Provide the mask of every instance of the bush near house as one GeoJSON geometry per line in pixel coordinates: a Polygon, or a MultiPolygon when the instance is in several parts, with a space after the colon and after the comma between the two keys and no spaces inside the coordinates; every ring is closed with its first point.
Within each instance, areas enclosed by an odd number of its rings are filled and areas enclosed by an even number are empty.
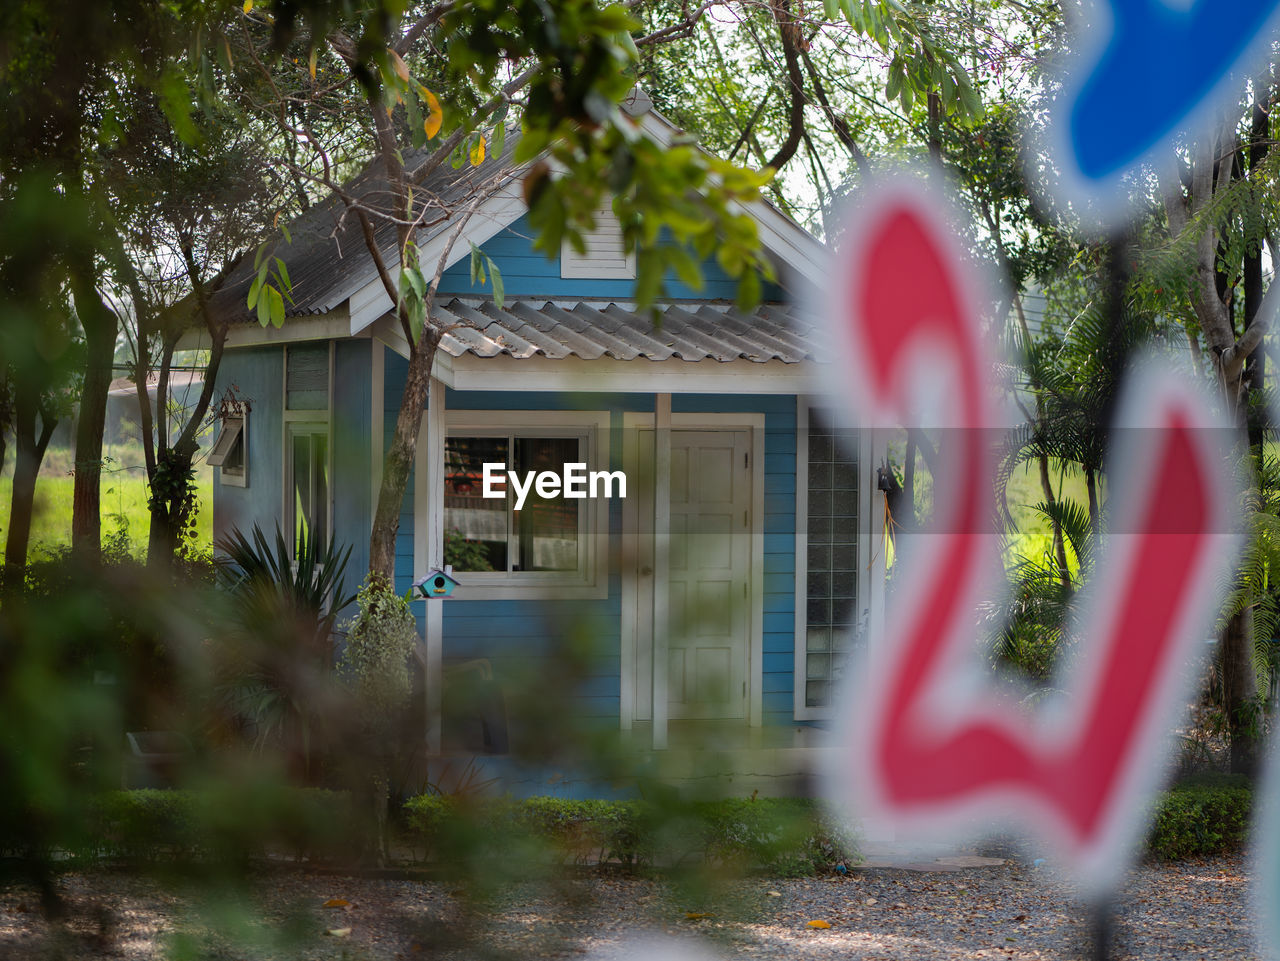
{"type": "MultiPolygon", "coordinates": [[[[146,789],[112,791],[93,799],[88,805],[88,817],[82,837],[69,841],[68,852],[77,860],[91,862],[123,862],[133,864],[192,861],[241,861],[266,855],[269,839],[273,853],[302,858],[336,858],[342,856],[341,826],[351,823],[351,798],[343,792],[306,788],[280,788],[277,784],[243,784],[209,791],[146,789]]],[[[21,851],[21,839],[12,839],[2,846],[21,851]]]]}
{"type": "MultiPolygon", "coordinates": [[[[410,799],[404,806],[401,827],[418,863],[555,867],[566,864],[613,864],[629,868],[686,866],[691,861],[783,876],[802,876],[832,871],[860,861],[855,838],[836,824],[818,802],[805,799],[735,799],[664,806],[645,801],[569,800],[542,796],[522,800],[426,795],[410,799]]],[[[321,789],[264,787],[261,791],[121,790],[91,800],[88,821],[79,837],[66,839],[64,850],[77,861],[143,864],[200,860],[245,860],[269,853],[337,863],[350,859],[352,853],[343,832],[353,816],[349,794],[321,789]]],[[[1219,775],[1179,784],[1159,799],[1147,843],[1147,854],[1161,861],[1236,852],[1248,839],[1253,794],[1246,778],[1219,775]]],[[[0,838],[0,853],[24,854],[24,838],[0,838]]]]}
{"type": "Polygon", "coordinates": [[[1253,792],[1249,778],[1239,775],[1209,775],[1190,780],[1176,786],[1162,797],[1157,807],[1147,845],[1148,854],[1160,860],[1176,860],[1197,856],[1206,856],[1238,851],[1247,841],[1252,819],[1253,792]]]}
{"type": "Polygon", "coordinates": [[[566,863],[614,863],[629,867],[669,867],[692,861],[732,865],[738,869],[792,876],[828,871],[859,860],[855,839],[829,817],[819,802],[803,799],[734,799],[664,805],[643,801],[568,800],[544,797],[482,801],[432,795],[413,798],[404,805],[409,834],[426,860],[451,862],[465,851],[472,857],[488,852],[510,861],[514,850],[521,850],[527,859],[566,863]]]}

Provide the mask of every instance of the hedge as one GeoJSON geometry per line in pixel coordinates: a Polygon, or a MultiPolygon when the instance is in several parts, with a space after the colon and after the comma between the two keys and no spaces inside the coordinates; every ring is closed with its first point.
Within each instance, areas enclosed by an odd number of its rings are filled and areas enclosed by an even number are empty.
{"type": "MultiPolygon", "coordinates": [[[[525,800],[424,796],[406,802],[401,817],[403,836],[419,859],[439,864],[490,863],[560,865],[571,863],[663,867],[695,862],[794,876],[830,871],[858,861],[856,839],[833,820],[818,802],[802,799],[747,799],[659,804],[643,801],[569,800],[536,796],[525,800]]],[[[259,858],[269,853],[338,861],[350,858],[354,812],[348,794],[316,789],[240,786],[203,791],[149,789],[111,792],[88,800],[84,829],[61,849],[79,861],[141,862],[259,858]]],[[[1252,791],[1247,777],[1215,776],[1182,783],[1160,797],[1146,845],[1149,856],[1169,860],[1233,852],[1246,842],[1251,823],[1252,791]]],[[[21,857],[24,845],[16,837],[0,846],[21,857]]]]}
{"type": "Polygon", "coordinates": [[[508,799],[477,802],[437,796],[418,796],[404,805],[408,832],[424,859],[443,863],[492,856],[511,861],[519,854],[527,861],[591,863],[614,863],[626,866],[674,866],[693,860],[785,875],[799,875],[831,870],[858,860],[855,838],[829,817],[818,802],[801,799],[728,800],[660,805],[644,801],[568,800],[540,797],[517,801],[508,799]]]}
{"type": "Polygon", "coordinates": [[[276,852],[299,857],[337,857],[350,848],[341,835],[352,822],[351,802],[347,793],[316,789],[239,785],[235,788],[203,791],[142,789],[109,792],[89,801],[86,840],[73,845],[69,853],[80,860],[149,863],[165,860],[239,860],[266,855],[268,841],[276,852]]]}
{"type": "Polygon", "coordinates": [[[1252,802],[1251,782],[1245,776],[1217,775],[1203,777],[1177,785],[1163,796],[1158,803],[1147,845],[1148,854],[1158,859],[1171,860],[1233,852],[1240,849],[1247,840],[1251,822],[1252,802]]]}

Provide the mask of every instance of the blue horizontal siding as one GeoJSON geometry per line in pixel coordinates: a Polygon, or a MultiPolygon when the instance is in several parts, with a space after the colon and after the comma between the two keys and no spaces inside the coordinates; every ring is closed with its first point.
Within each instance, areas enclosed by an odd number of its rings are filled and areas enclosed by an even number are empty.
{"type": "MultiPolygon", "coordinates": [[[[617,720],[619,711],[621,591],[619,572],[610,570],[607,598],[584,600],[456,600],[443,602],[444,658],[456,661],[480,657],[490,659],[496,675],[528,676],[521,667],[534,663],[549,669],[548,659],[565,656],[569,637],[590,637],[594,651],[585,673],[564,693],[565,709],[575,716],[617,720]]],[[[763,588],[764,718],[767,724],[794,724],[792,706],[794,647],[795,398],[786,396],[724,395],[677,395],[672,398],[673,411],[685,413],[764,413],[764,512],[761,518],[764,540],[763,588]]],[[[465,392],[449,389],[445,400],[451,410],[609,410],[613,427],[620,428],[624,412],[653,412],[654,395],[643,393],[596,395],[491,391],[465,392]]],[[[397,543],[397,590],[406,590],[413,578],[413,547],[412,481],[403,508],[397,543]]],[[[406,370],[403,358],[387,353],[385,434],[389,443],[406,370]]],[[[622,529],[622,503],[613,503],[609,512],[612,546],[616,552],[622,529]]],[[[615,428],[610,458],[614,469],[621,468],[621,435],[615,428]]],[[[424,616],[425,603],[414,606],[420,619],[424,616]]]]}
{"type": "MultiPolygon", "coordinates": [[[[635,280],[562,279],[559,250],[550,258],[542,251],[533,249],[532,239],[536,234],[525,215],[482,244],[482,250],[497,266],[501,274],[506,296],[547,299],[633,301],[635,280]]],[[[678,300],[731,300],[736,297],[737,283],[722,270],[713,256],[701,261],[704,285],[701,291],[694,291],[672,274],[667,275],[667,296],[678,300]]],[[[473,286],[470,274],[470,256],[445,271],[438,288],[441,295],[492,297],[492,282],[473,286]]],[[[766,282],[764,292],[765,300],[782,300],[785,294],[776,284],[766,282]]],[[[669,246],[673,242],[664,234],[658,245],[669,246]]]]}

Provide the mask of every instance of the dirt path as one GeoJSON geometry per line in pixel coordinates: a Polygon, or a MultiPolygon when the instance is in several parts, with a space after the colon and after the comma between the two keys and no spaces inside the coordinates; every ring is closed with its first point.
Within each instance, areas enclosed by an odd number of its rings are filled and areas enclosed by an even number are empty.
{"type": "MultiPolygon", "coordinates": [[[[256,878],[250,896],[111,872],[67,876],[63,881],[72,916],[61,926],[44,922],[34,892],[14,883],[0,888],[0,958],[114,958],[498,959],[640,957],[659,961],[652,946],[633,951],[642,937],[676,937],[707,958],[974,959],[1084,958],[1089,950],[1087,912],[1068,883],[1051,868],[1012,862],[1004,866],[933,873],[884,868],[855,871],[843,878],[790,880],[754,878],[685,889],[641,879],[607,877],[537,882],[493,877],[493,890],[472,897],[439,882],[328,877],[289,871],[256,878]]],[[[1116,902],[1112,958],[1201,958],[1246,961],[1257,957],[1243,865],[1235,858],[1136,868],[1116,902]]]]}

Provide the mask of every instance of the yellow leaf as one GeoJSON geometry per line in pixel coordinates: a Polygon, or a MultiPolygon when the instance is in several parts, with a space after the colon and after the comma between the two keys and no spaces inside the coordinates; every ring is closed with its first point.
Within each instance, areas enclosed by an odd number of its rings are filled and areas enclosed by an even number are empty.
{"type": "Polygon", "coordinates": [[[350,927],[345,927],[341,928],[326,929],[325,935],[337,938],[344,938],[350,935],[352,930],[350,927]]]}
{"type": "Polygon", "coordinates": [[[471,149],[470,154],[470,162],[472,166],[477,166],[481,164],[485,158],[485,148],[486,144],[485,137],[481,135],[471,149]]]}
{"type": "Polygon", "coordinates": [[[714,914],[708,913],[686,912],[685,919],[692,920],[700,920],[714,917],[714,914]]]}
{"type": "Polygon", "coordinates": [[[350,906],[350,902],[341,898],[332,898],[323,903],[322,907],[327,908],[344,908],[350,906]]]}
{"type": "Polygon", "coordinates": [[[396,76],[404,83],[408,83],[410,75],[409,69],[407,65],[400,55],[393,50],[388,48],[389,59],[393,70],[396,76]]]}
{"type": "Polygon", "coordinates": [[[317,48],[313,48],[310,53],[309,62],[309,72],[311,80],[314,81],[316,77],[317,61],[317,48]]]}
{"type": "Polygon", "coordinates": [[[420,91],[428,106],[427,116],[424,121],[424,130],[429,140],[438,134],[443,122],[443,115],[440,103],[436,95],[424,87],[420,87],[420,91]]]}
{"type": "Polygon", "coordinates": [[[824,920],[818,919],[808,921],[806,926],[813,929],[827,929],[831,928],[830,923],[824,920]]]}
{"type": "Polygon", "coordinates": [[[252,11],[254,4],[254,0],[244,0],[243,7],[243,13],[247,15],[252,11]]]}

